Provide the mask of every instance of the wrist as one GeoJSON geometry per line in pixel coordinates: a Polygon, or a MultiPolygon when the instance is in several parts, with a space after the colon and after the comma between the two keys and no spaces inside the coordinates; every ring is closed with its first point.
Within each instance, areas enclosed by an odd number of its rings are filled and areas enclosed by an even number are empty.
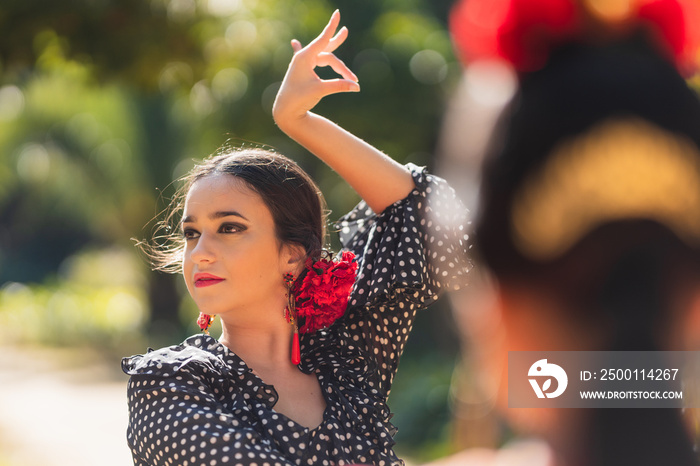
{"type": "Polygon", "coordinates": [[[309,118],[310,112],[305,112],[301,114],[287,114],[287,115],[278,113],[276,114],[273,110],[273,119],[278,127],[285,133],[293,137],[292,134],[296,133],[306,125],[309,118]]]}

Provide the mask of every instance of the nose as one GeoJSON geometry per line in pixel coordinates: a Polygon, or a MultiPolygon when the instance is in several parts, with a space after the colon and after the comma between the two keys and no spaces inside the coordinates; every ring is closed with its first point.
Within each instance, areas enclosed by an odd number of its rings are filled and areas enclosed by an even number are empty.
{"type": "Polygon", "coordinates": [[[215,256],[211,238],[203,233],[196,239],[196,243],[190,251],[190,259],[195,263],[201,263],[212,262],[215,260],[215,256]]]}

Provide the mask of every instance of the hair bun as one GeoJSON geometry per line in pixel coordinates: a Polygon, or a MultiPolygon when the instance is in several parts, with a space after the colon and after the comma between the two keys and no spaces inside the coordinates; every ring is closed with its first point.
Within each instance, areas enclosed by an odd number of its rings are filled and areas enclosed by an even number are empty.
{"type": "Polygon", "coordinates": [[[519,71],[524,72],[537,70],[545,65],[552,49],[570,42],[593,40],[600,42],[603,37],[616,38],[633,33],[641,28],[646,29],[654,43],[675,62],[680,71],[689,72],[697,66],[697,53],[700,42],[700,2],[696,0],[623,0],[615,2],[608,0],[459,0],[450,13],[449,24],[453,39],[461,59],[465,62],[483,59],[506,61],[519,71]]]}

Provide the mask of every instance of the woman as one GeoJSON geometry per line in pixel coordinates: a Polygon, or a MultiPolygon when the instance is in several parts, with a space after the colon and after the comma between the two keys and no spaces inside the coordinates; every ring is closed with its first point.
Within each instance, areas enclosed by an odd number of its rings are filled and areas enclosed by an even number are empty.
{"type": "MultiPolygon", "coordinates": [[[[576,465],[697,465],[698,422],[687,422],[680,409],[596,408],[586,409],[516,408],[509,405],[507,364],[510,351],[697,351],[700,344],[698,317],[700,286],[700,100],[681,75],[698,56],[697,28],[700,23],[696,2],[678,0],[617,2],[506,0],[494,2],[464,0],[453,10],[452,31],[465,58],[500,59],[516,69],[519,91],[501,117],[500,126],[482,172],[481,203],[476,222],[476,250],[494,281],[490,312],[499,325],[472,341],[482,357],[479,365],[501,385],[493,393],[499,411],[520,434],[542,437],[549,448],[530,449],[537,459],[498,454],[478,464],[576,465]],[[502,22],[486,21],[498,10],[502,22]]],[[[467,464],[469,452],[453,464],[467,464]]],[[[575,386],[574,376],[569,373],[569,387],[575,386]]]]}
{"type": "Polygon", "coordinates": [[[295,163],[280,155],[258,150],[222,153],[194,168],[187,180],[181,229],[184,245],[156,254],[162,268],[180,260],[188,290],[202,313],[200,321],[205,329],[214,315],[222,319],[223,334],[218,341],[206,335],[193,336],[181,344],[125,359],[122,367],[129,376],[130,423],[127,436],[136,464],[403,464],[392,451],[394,428],[389,422],[390,413],[385,403],[416,310],[432,302],[444,284],[461,282],[467,264],[442,257],[430,262],[431,243],[462,249],[466,238],[460,226],[442,227],[426,216],[439,215],[438,206],[456,202],[451,190],[441,181],[412,166],[405,167],[310,110],[321,98],[336,92],[359,91],[356,76],[332,53],[348,36],[345,27],[335,34],[340,18],[336,10],[323,32],[305,48],[293,40],[294,55],[274,105],[273,115],[278,126],[336,170],[365,200],[339,223],[345,251],[333,262],[324,255],[323,201],[315,185],[295,163]],[[343,78],[321,81],[313,69],[328,64],[343,78]]]}

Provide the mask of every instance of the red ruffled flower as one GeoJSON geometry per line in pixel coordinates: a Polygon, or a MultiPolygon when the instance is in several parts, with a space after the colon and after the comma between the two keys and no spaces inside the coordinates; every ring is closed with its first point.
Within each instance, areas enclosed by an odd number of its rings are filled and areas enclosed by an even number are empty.
{"type": "Polygon", "coordinates": [[[351,289],[354,284],[357,271],[357,264],[354,260],[355,256],[352,252],[343,251],[339,261],[334,261],[328,258],[322,258],[315,262],[308,258],[306,263],[307,273],[302,282],[295,287],[294,293],[296,297],[296,310],[298,318],[305,323],[298,330],[303,333],[308,333],[327,327],[344,314],[351,289]]]}
{"type": "Polygon", "coordinates": [[[578,33],[580,25],[573,0],[462,0],[455,5],[450,14],[449,25],[454,41],[463,60],[469,62],[480,59],[505,60],[521,71],[531,71],[542,67],[546,61],[552,44],[574,36],[578,33]]]}
{"type": "Polygon", "coordinates": [[[690,73],[697,67],[698,51],[700,47],[700,3],[696,0],[638,0],[637,16],[641,22],[646,22],[650,28],[652,32],[656,34],[656,41],[675,61],[680,70],[686,73],[690,73]]]}
{"type": "Polygon", "coordinates": [[[700,3],[696,0],[630,0],[629,9],[624,11],[621,17],[611,10],[609,16],[598,10],[591,0],[461,0],[455,4],[450,15],[449,24],[454,43],[462,60],[466,62],[483,59],[503,60],[511,64],[517,70],[525,72],[539,69],[545,64],[552,49],[570,41],[585,41],[592,37],[598,40],[606,35],[600,33],[607,29],[610,39],[642,27],[650,31],[655,42],[676,64],[681,72],[688,72],[697,66],[697,55],[700,44],[700,3]]]}

